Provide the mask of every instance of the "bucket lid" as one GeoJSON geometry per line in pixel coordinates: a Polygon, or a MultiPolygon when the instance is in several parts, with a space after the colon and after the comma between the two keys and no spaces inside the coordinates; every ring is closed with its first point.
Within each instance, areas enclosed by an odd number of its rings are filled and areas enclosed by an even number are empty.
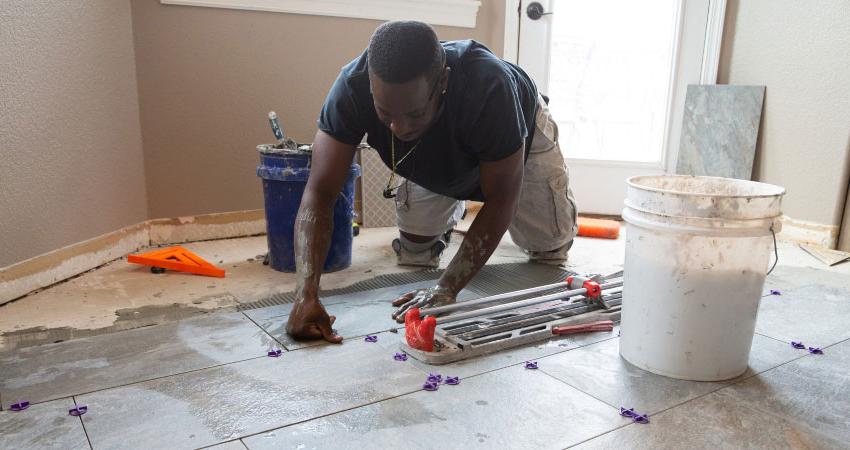
{"type": "Polygon", "coordinates": [[[781,213],[781,200],[786,190],[779,186],[753,181],[726,178],[683,175],[655,175],[653,176],[636,176],[628,179],[626,206],[644,212],[679,217],[720,218],[733,219],[756,219],[778,217],[781,213]]]}
{"type": "Polygon", "coordinates": [[[274,144],[261,144],[256,147],[258,152],[264,155],[312,155],[312,146],[307,144],[299,144],[290,138],[286,138],[281,142],[274,144]]]}

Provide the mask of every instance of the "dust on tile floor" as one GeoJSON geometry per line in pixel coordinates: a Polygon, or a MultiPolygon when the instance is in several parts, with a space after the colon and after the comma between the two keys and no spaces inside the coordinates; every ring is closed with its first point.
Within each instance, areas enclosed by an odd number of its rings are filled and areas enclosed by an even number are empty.
{"type": "MultiPolygon", "coordinates": [[[[617,330],[561,338],[444,366],[393,360],[401,335],[393,332],[387,301],[398,293],[392,290],[326,298],[328,309],[340,317],[336,326],[346,339],[342,345],[294,343],[281,330],[288,314],[286,305],[237,312],[235,306],[292,288],[292,276],[274,272],[254,258],[266,251],[263,236],[189,244],[190,249],[229,269],[227,278],[220,280],[170,273],[160,276],[119,261],[0,308],[0,329],[4,332],[42,327],[95,331],[110,326],[113,332],[40,345],[37,334],[29,342],[7,340],[0,357],[0,448],[212,448],[226,449],[295,448],[471,448],[699,448],[847,448],[850,441],[850,331],[850,265],[825,268],[791,244],[780,244],[781,263],[767,281],[766,289],[779,289],[783,295],[763,297],[748,373],[728,382],[704,383],[668,379],[638,369],[619,358],[617,330]],[[426,375],[437,372],[461,377],[459,386],[443,385],[435,392],[421,390],[426,375]],[[650,414],[650,424],[635,424],[619,415],[620,405],[650,414]],[[790,337],[824,348],[821,356],[789,347],[790,337]],[[121,314],[146,317],[122,321],[147,327],[118,332],[121,314]],[[67,414],[76,405],[87,405],[88,412],[79,418],[67,414]],[[29,400],[32,406],[21,412],[9,411],[11,404],[29,400]],[[537,360],[539,370],[524,369],[526,360],[537,360]],[[376,343],[364,342],[365,333],[379,336],[376,343]],[[281,357],[271,358],[266,353],[280,349],[281,357]]],[[[362,230],[352,269],[322,277],[325,289],[396,271],[388,246],[393,230],[362,230]]],[[[624,237],[617,241],[578,240],[569,263],[578,272],[608,272],[621,268],[624,237]]],[[[506,239],[491,263],[518,262],[526,257],[506,239]]]]}

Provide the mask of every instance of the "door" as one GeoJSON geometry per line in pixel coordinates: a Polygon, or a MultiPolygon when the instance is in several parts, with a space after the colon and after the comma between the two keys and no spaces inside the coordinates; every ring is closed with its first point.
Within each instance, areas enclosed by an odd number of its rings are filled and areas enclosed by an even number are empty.
{"type": "MultiPolygon", "coordinates": [[[[534,78],[539,90],[550,98],[550,110],[559,127],[559,140],[570,170],[570,181],[581,213],[620,214],[625,196],[626,178],[637,175],[662,174],[675,167],[687,84],[716,81],[716,63],[725,2],[714,0],[539,0],[523,1],[507,2],[516,15],[517,62],[534,78]],[[712,17],[721,24],[710,23],[712,17]]],[[[506,39],[511,39],[510,25],[513,20],[506,20],[506,39]]]]}

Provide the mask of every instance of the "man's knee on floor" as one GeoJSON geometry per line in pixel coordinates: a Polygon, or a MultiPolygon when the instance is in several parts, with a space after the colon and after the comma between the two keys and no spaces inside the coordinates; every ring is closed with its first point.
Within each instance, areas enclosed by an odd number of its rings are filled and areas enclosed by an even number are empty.
{"type": "Polygon", "coordinates": [[[438,267],[440,254],[444,251],[448,244],[443,235],[433,236],[424,236],[407,233],[400,231],[400,238],[393,240],[393,248],[398,256],[398,263],[402,265],[408,265],[432,267],[438,267]]]}

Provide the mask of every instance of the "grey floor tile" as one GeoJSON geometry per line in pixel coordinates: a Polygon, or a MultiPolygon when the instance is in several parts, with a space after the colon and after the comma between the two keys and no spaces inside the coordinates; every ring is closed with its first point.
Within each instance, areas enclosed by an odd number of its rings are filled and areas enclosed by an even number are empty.
{"type": "Polygon", "coordinates": [[[80,419],[69,415],[67,411],[75,406],[72,399],[66,398],[33,405],[29,409],[19,412],[7,411],[0,411],[0,448],[5,449],[86,449],[90,448],[80,419]]]}
{"type": "Polygon", "coordinates": [[[273,339],[240,313],[218,313],[202,317],[155,326],[34,347],[28,347],[8,353],[0,353],[0,392],[5,407],[19,399],[33,402],[44,401],[174,374],[263,355],[271,347],[280,347],[273,339]]]}
{"type": "Polygon", "coordinates": [[[766,371],[788,362],[805,356],[807,353],[792,347],[787,343],[756,334],[753,339],[748,365],[748,369],[742,376],[732,380],[728,380],[729,383],[737,382],[744,378],[766,371]]]}
{"type": "Polygon", "coordinates": [[[213,450],[247,450],[247,448],[241,441],[237,440],[236,441],[232,441],[216,445],[209,447],[205,447],[206,449],[213,450]]]}
{"type": "MultiPolygon", "coordinates": [[[[619,354],[619,338],[606,341],[539,360],[541,370],[615,407],[635,408],[639,412],[652,414],[716,390],[728,384],[728,382],[699,382],[674,379],[650,373],[634,366],[622,359],[619,354]]],[[[800,356],[789,347],[787,349],[782,343],[758,335],[754,340],[753,348],[751,352],[751,367],[745,376],[774,367],[800,356]]]]}
{"type": "Polygon", "coordinates": [[[793,341],[801,341],[808,345],[823,347],[839,342],[850,337],[850,329],[847,325],[850,321],[850,284],[846,275],[808,268],[792,268],[779,266],[767,281],[766,287],[781,289],[782,295],[763,297],[760,305],[756,329],[758,333],[788,342],[793,341]]]}
{"type": "MultiPolygon", "coordinates": [[[[323,297],[321,302],[326,306],[341,303],[357,304],[363,302],[367,302],[378,301],[387,303],[387,308],[391,313],[392,307],[388,305],[393,299],[408,292],[418,288],[429,287],[434,285],[434,281],[420,282],[355,293],[323,297]]],[[[286,316],[290,314],[292,308],[292,304],[277,305],[245,311],[245,314],[256,320],[261,321],[271,318],[286,316]]]]}
{"type": "MultiPolygon", "coordinates": [[[[433,280],[363,292],[327,297],[322,302],[329,314],[337,317],[333,327],[345,338],[352,338],[399,328],[403,326],[390,318],[394,309],[391,305],[392,300],[414,289],[433,286],[433,280]]],[[[302,342],[291,339],[285,332],[285,327],[292,305],[286,304],[246,311],[245,313],[289,349],[302,348],[319,344],[321,341],[302,342]]],[[[463,290],[457,298],[462,301],[476,296],[471,291],[463,290]]]]}
{"type": "Polygon", "coordinates": [[[627,423],[616,410],[540,372],[512,367],[464,380],[458,386],[443,386],[436,392],[422,391],[311,421],[245,438],[244,442],[249,449],[267,449],[288,448],[311,449],[336,448],[340,449],[389,448],[419,449],[480,447],[506,449],[534,449],[563,448],[627,423]]]}
{"type": "Polygon", "coordinates": [[[743,448],[776,449],[850,449],[850,402],[846,399],[850,388],[850,340],[826,350],[825,355],[807,356],[652,417],[650,425],[631,425],[589,441],[575,448],[586,449],[634,448],[639,449],[738,449],[743,448]]]}
{"type": "MultiPolygon", "coordinates": [[[[430,365],[419,361],[412,357],[408,359],[409,362],[424,371],[431,373],[439,373],[454,376],[467,377],[541,358],[605,340],[616,338],[619,330],[618,325],[612,332],[599,332],[568,336],[552,339],[535,344],[527,345],[490,354],[442,365],[430,365]]],[[[382,333],[378,335],[378,344],[392,352],[400,351],[399,344],[404,340],[404,330],[400,329],[397,333],[382,333]]]]}
{"type": "Polygon", "coordinates": [[[338,345],[323,345],[286,353],[279,358],[261,358],[80,396],[77,401],[87,404],[90,409],[83,419],[94,448],[122,448],[132,446],[132,442],[144,442],[146,448],[195,448],[213,444],[415,391],[420,388],[425,374],[412,366],[394,361],[391,354],[374,345],[363,342],[351,341],[338,345]]]}

